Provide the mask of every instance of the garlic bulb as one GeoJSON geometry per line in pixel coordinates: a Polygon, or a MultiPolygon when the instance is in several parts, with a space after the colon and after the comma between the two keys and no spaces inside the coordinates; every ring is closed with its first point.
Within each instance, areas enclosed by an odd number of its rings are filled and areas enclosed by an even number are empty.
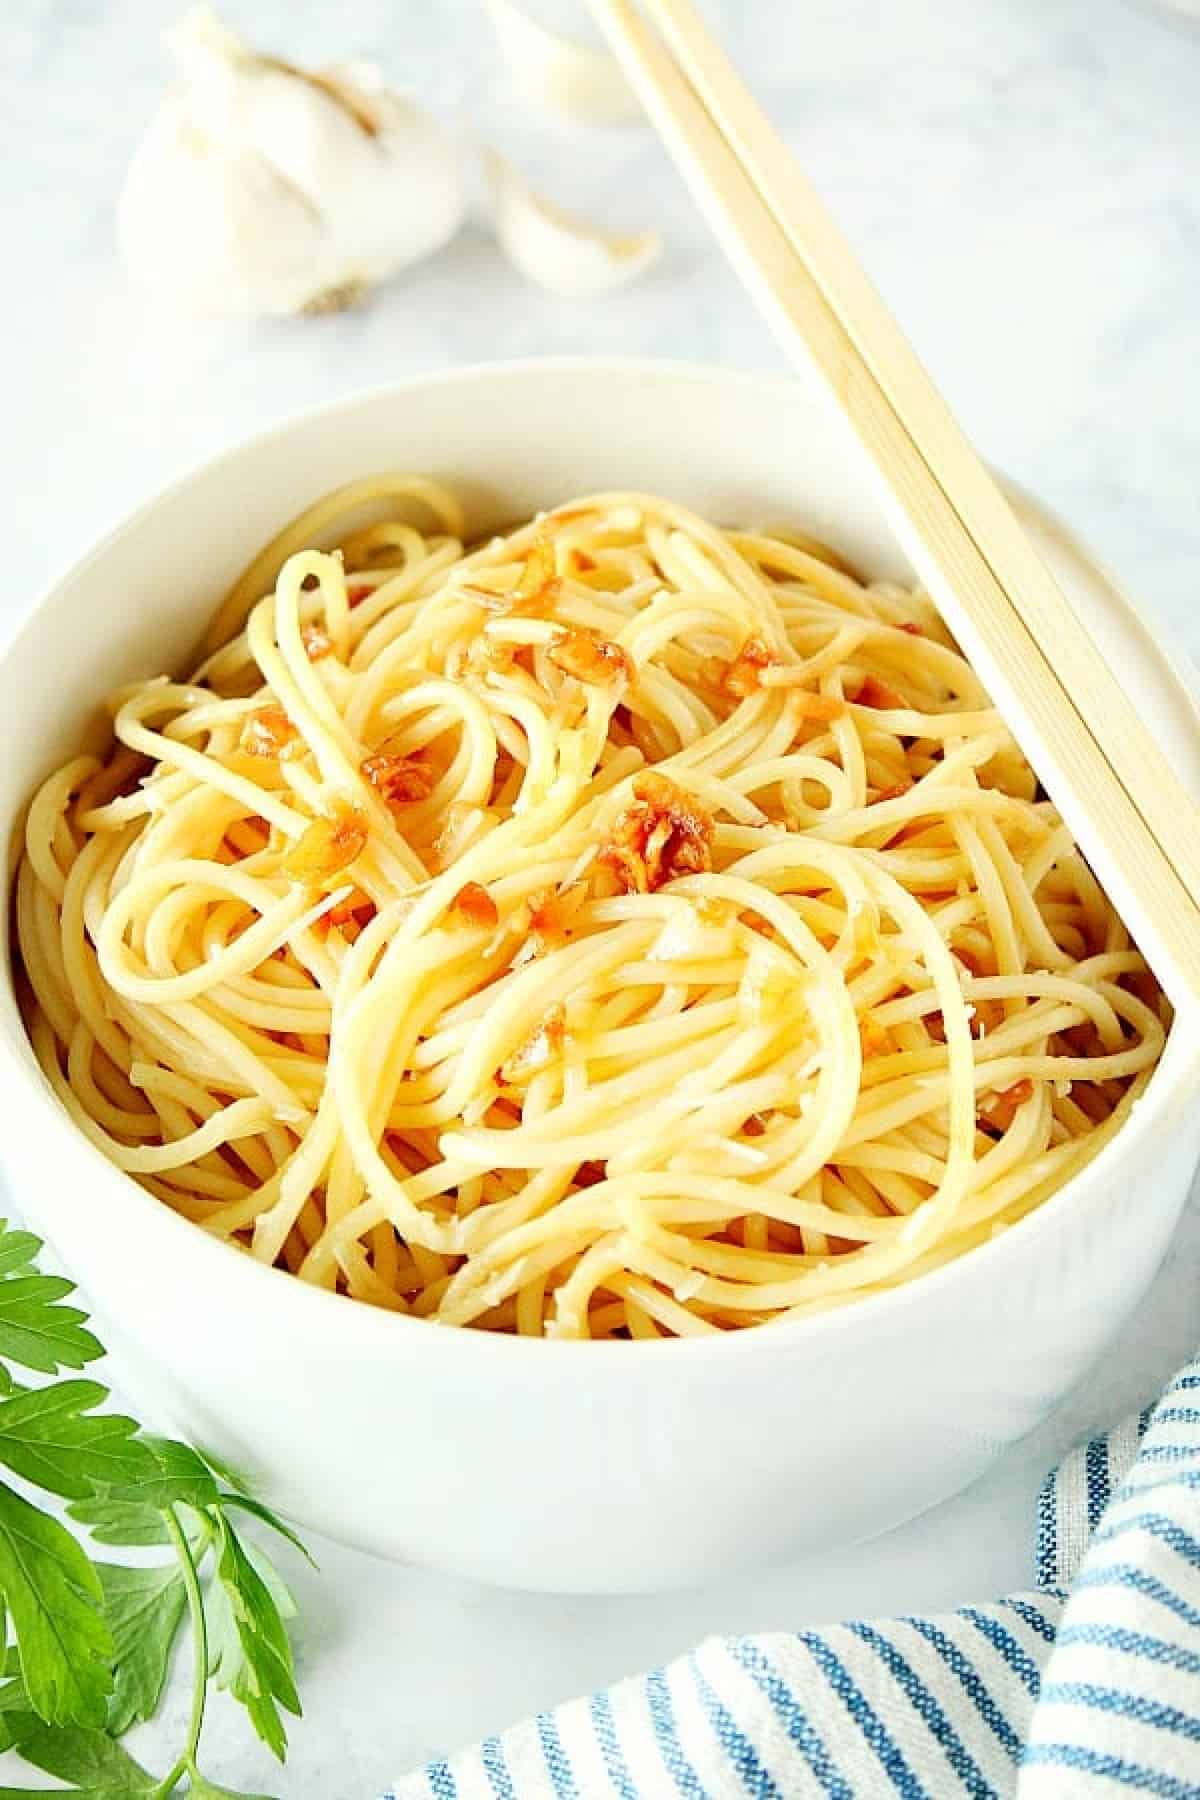
{"type": "Polygon", "coordinates": [[[556,293],[578,297],[602,293],[633,279],[657,259],[662,247],[658,233],[608,234],[589,226],[533,192],[509,162],[494,151],[486,151],[486,165],[493,220],[498,239],[509,258],[529,279],[556,293]]]}
{"type": "Polygon", "coordinates": [[[246,48],[206,7],[196,7],[167,35],[180,83],[168,93],[133,158],[120,199],[118,221],[121,250],[133,274],[198,311],[262,316],[324,311],[348,304],[394,272],[441,247],[460,226],[467,202],[460,153],[445,132],[419,108],[385,88],[376,70],[363,66],[310,74],[246,48]]]}

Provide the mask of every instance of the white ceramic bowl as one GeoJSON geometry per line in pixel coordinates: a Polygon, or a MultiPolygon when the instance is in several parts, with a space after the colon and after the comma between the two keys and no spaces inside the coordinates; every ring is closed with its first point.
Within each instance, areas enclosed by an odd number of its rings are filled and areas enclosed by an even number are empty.
{"type": "MultiPolygon", "coordinates": [[[[302,1523],[375,1551],[499,1583],[571,1591],[654,1590],[882,1531],[962,1486],[1052,1409],[1102,1351],[1150,1285],[1178,1217],[1200,1149],[1197,1064],[1176,1031],[1136,1116],[1084,1174],[1013,1231],[923,1280],[827,1316],[711,1340],[586,1344],[503,1339],[411,1321],[311,1289],[205,1237],[108,1164],[61,1114],[30,1056],[7,977],[0,1000],[0,1072],[18,1208],[47,1235],[95,1308],[135,1402],[245,1468],[266,1497],[302,1523]]],[[[863,470],[815,401],[796,383],[654,364],[585,361],[496,366],[408,382],[310,414],[213,462],[148,505],[59,583],[9,647],[0,666],[0,808],[12,825],[37,779],[77,744],[99,698],[119,682],[182,662],[221,589],[284,519],[326,488],[384,466],[436,473],[465,493],[472,525],[481,530],[584,491],[613,486],[658,489],[723,519],[802,522],[874,574],[905,575],[863,470]]],[[[1188,780],[1200,793],[1200,735],[1189,699],[1142,625],[1062,530],[1021,502],[1046,555],[1109,649],[1188,780]]]]}

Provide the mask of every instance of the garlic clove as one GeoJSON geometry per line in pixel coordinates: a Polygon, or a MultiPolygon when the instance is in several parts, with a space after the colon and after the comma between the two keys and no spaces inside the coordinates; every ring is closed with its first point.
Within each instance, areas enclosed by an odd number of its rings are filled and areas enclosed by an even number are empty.
{"type": "Polygon", "coordinates": [[[555,293],[580,297],[602,293],[634,279],[658,258],[663,244],[655,232],[622,235],[600,232],[535,194],[511,164],[495,150],[486,151],[485,162],[492,215],[498,238],[509,259],[528,279],[555,293]]]}
{"type": "Polygon", "coordinates": [[[210,140],[229,145],[238,128],[246,94],[246,83],[256,70],[259,59],[206,5],[195,5],[163,34],[163,40],[188,99],[190,117],[210,140]]]}
{"type": "Polygon", "coordinates": [[[192,8],[168,36],[181,85],[168,96],[133,159],[119,206],[120,243],[132,273],[202,311],[272,315],[325,310],[347,302],[406,265],[440,248],[460,226],[467,206],[463,156],[446,132],[416,106],[388,90],[376,71],[364,68],[310,73],[248,49],[205,7],[192,8]]]}
{"type": "Polygon", "coordinates": [[[346,92],[371,111],[377,123],[373,143],[388,165],[387,178],[378,185],[379,210],[368,207],[359,227],[366,239],[376,235],[387,239],[379,248],[393,270],[431,254],[448,242],[462,225],[467,209],[466,158],[451,134],[413,102],[387,88],[376,75],[377,86],[361,80],[358,70],[352,84],[348,76],[338,76],[346,92]],[[397,260],[402,245],[397,228],[397,218],[404,218],[403,261],[397,260]]]}
{"type": "Polygon", "coordinates": [[[522,93],[574,121],[602,125],[619,125],[644,119],[642,107],[615,57],[604,50],[583,45],[550,30],[511,0],[487,0],[499,48],[522,93]]]}

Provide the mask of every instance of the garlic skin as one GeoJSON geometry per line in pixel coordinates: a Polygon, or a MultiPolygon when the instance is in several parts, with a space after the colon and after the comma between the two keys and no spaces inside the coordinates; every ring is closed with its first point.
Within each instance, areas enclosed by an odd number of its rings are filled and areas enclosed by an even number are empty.
{"type": "Polygon", "coordinates": [[[131,161],[118,206],[118,236],[126,265],[139,282],[195,312],[255,316],[323,312],[348,304],[400,269],[438,249],[459,229],[467,206],[463,159],[450,137],[419,108],[387,89],[376,71],[363,65],[311,75],[246,48],[205,6],[190,11],[167,37],[180,81],[166,96],[131,161]]]}
{"type": "Polygon", "coordinates": [[[597,295],[626,284],[647,269],[659,256],[663,245],[658,233],[609,234],[594,228],[536,194],[506,159],[491,149],[484,154],[493,223],[500,244],[511,261],[527,278],[553,293],[574,297],[597,295]]]}

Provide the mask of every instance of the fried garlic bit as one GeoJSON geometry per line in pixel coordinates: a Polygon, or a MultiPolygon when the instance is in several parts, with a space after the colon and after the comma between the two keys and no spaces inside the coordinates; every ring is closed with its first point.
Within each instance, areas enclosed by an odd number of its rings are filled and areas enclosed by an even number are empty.
{"type": "Polygon", "coordinates": [[[911,702],[888,682],[873,674],[867,674],[855,698],[857,704],[877,710],[909,710],[911,702]]]}
{"type": "Polygon", "coordinates": [[[628,654],[621,646],[590,631],[581,629],[567,631],[550,646],[547,652],[549,660],[565,673],[585,683],[593,685],[609,685],[631,681],[634,668],[628,654]]]}
{"type": "Polygon", "coordinates": [[[859,1019],[859,1034],[863,1057],[868,1058],[889,1054],[894,1048],[891,1036],[887,1029],[879,1024],[869,1013],[859,1019]]]}
{"type": "Polygon", "coordinates": [[[302,625],[300,634],[305,651],[310,661],[315,662],[331,655],[334,648],[332,639],[325,627],[313,622],[302,625]]]}
{"type": "Polygon", "coordinates": [[[640,773],[633,782],[633,802],[616,817],[611,839],[602,846],[598,860],[612,871],[624,892],[653,892],[678,876],[709,871],[712,866],[711,850],[714,828],[712,819],[696,799],[667,777],[653,770],[640,773]]]}
{"type": "Polygon", "coordinates": [[[760,637],[752,636],[745,640],[733,661],[727,662],[717,658],[708,658],[701,673],[709,684],[728,696],[740,700],[751,697],[765,687],[788,690],[792,710],[801,721],[828,723],[846,714],[846,702],[835,696],[802,691],[804,683],[812,679],[811,672],[799,665],[790,665],[780,659],[760,637]]]}
{"type": "Polygon", "coordinates": [[[577,881],[562,887],[541,889],[526,899],[512,921],[524,940],[514,960],[514,968],[543,955],[568,939],[579,911],[588,899],[590,887],[586,881],[577,881]]]}
{"type": "Polygon", "coordinates": [[[761,638],[752,636],[745,640],[736,658],[724,669],[719,682],[725,692],[740,699],[748,697],[762,688],[762,671],[774,665],[777,660],[761,638]]]}
{"type": "Polygon", "coordinates": [[[552,536],[544,527],[537,531],[517,584],[504,592],[476,584],[469,585],[463,590],[490,611],[499,614],[543,617],[552,611],[561,590],[561,581],[557,574],[556,555],[552,536]]]}
{"type": "Polygon", "coordinates": [[[353,889],[346,897],[338,901],[324,916],[324,922],[331,926],[342,926],[352,922],[360,924],[374,916],[376,909],[373,901],[358,889],[353,889]]]}
{"type": "Polygon", "coordinates": [[[565,1037],[565,1012],[561,1003],[555,1003],[548,1011],[540,1024],[516,1049],[500,1068],[499,1077],[504,1085],[523,1085],[531,1074],[544,1067],[561,1053],[565,1037]]]}
{"type": "Polygon", "coordinates": [[[244,722],[239,740],[239,746],[246,754],[263,758],[286,759],[303,751],[304,745],[295,727],[281,706],[268,706],[249,715],[244,722]]]}
{"type": "Polygon", "coordinates": [[[368,837],[368,822],[365,814],[349,802],[340,802],[329,814],[313,819],[283,860],[282,870],[292,881],[317,885],[348,868],[364,850],[368,837]]]}
{"type": "Polygon", "coordinates": [[[998,1091],[990,1101],[978,1107],[977,1116],[982,1123],[1000,1132],[1007,1131],[1013,1123],[1018,1109],[1034,1097],[1034,1087],[1031,1079],[1023,1078],[1004,1090],[998,1091]]]}
{"type": "Polygon", "coordinates": [[[793,693],[792,701],[802,721],[828,723],[845,716],[847,710],[845,702],[837,697],[818,693],[813,694],[801,692],[793,693]]]}
{"type": "Polygon", "coordinates": [[[495,902],[485,886],[477,882],[468,882],[458,892],[451,903],[451,916],[465,924],[479,928],[494,929],[499,921],[499,913],[495,902]]]}
{"type": "Polygon", "coordinates": [[[588,896],[588,884],[583,881],[576,881],[563,887],[541,890],[526,901],[528,928],[546,940],[565,937],[588,896]]]}
{"type": "Polygon", "coordinates": [[[393,806],[423,801],[428,798],[434,785],[432,773],[420,754],[401,754],[382,747],[361,761],[360,770],[363,777],[388,805],[393,806]]]}
{"type": "Polygon", "coordinates": [[[541,598],[551,589],[557,594],[556,558],[553,539],[547,531],[539,530],[514,593],[516,599],[523,601],[541,598]]]}
{"type": "Polygon", "coordinates": [[[515,646],[495,639],[485,632],[471,639],[456,673],[465,672],[478,678],[486,679],[489,675],[508,675],[517,667],[517,654],[515,646]]]}

